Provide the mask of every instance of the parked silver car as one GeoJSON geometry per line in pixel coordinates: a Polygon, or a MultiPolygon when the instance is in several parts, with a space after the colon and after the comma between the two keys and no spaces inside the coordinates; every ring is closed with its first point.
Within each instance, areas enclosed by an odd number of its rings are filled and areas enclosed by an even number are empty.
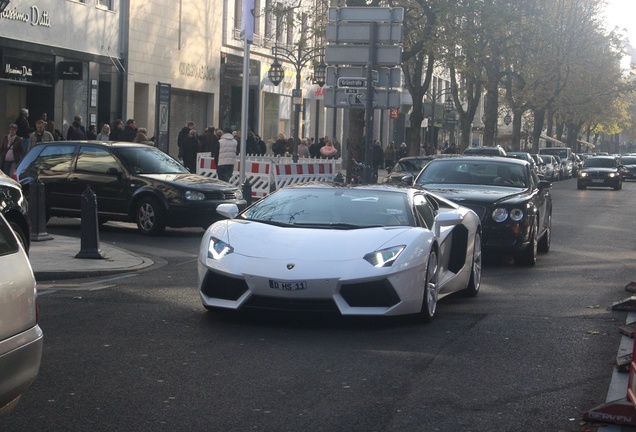
{"type": "Polygon", "coordinates": [[[38,375],[43,347],[43,333],[38,323],[36,283],[29,260],[21,243],[5,218],[0,213],[0,273],[3,277],[0,281],[0,416],[8,414],[17,404],[22,395],[38,375]]]}

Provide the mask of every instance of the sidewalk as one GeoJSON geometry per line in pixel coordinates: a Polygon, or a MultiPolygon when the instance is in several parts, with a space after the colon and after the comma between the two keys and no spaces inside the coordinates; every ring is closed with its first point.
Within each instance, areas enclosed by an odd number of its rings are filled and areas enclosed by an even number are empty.
{"type": "Polygon", "coordinates": [[[33,271],[38,282],[65,279],[73,279],[109,275],[136,271],[150,266],[155,263],[148,258],[139,256],[117,247],[103,243],[99,244],[101,253],[104,259],[97,259],[75,258],[81,249],[81,240],[77,238],[54,235],[51,240],[39,241],[32,241],[29,254],[33,271]]]}

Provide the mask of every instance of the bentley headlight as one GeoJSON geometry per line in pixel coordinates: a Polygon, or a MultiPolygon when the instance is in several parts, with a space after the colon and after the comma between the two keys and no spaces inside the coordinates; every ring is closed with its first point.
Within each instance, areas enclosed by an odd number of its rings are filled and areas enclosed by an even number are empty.
{"type": "Polygon", "coordinates": [[[503,222],[507,219],[508,215],[508,210],[504,208],[496,208],[492,213],[492,217],[495,222],[503,222]]]}
{"type": "Polygon", "coordinates": [[[203,192],[187,190],[184,195],[185,199],[189,201],[200,201],[205,200],[205,196],[203,192]]]}
{"type": "Polygon", "coordinates": [[[517,222],[524,218],[524,214],[523,210],[516,208],[510,211],[510,218],[515,221],[517,222]]]}
{"type": "Polygon", "coordinates": [[[369,253],[364,256],[364,259],[375,267],[387,267],[392,265],[404,249],[407,246],[403,245],[399,245],[369,253]]]}
{"type": "Polygon", "coordinates": [[[581,172],[580,171],[579,176],[583,178],[584,177],[588,177],[589,175],[589,173],[585,172],[581,172]]]}
{"type": "Polygon", "coordinates": [[[217,260],[222,258],[227,255],[233,253],[233,248],[228,244],[223,241],[218,239],[214,237],[211,237],[209,242],[208,249],[208,258],[217,260]]]}

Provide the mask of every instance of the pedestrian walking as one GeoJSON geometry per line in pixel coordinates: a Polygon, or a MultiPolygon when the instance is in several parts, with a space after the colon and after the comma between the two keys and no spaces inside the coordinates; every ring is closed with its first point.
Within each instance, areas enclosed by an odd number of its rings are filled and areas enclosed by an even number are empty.
{"type": "Polygon", "coordinates": [[[14,123],[9,125],[8,134],[4,137],[0,146],[0,167],[7,176],[11,176],[13,172],[25,155],[23,138],[17,135],[18,125],[14,123]]]}
{"type": "Polygon", "coordinates": [[[53,135],[49,132],[45,130],[45,122],[42,120],[38,120],[36,123],[36,130],[31,134],[29,138],[28,149],[29,150],[35,145],[40,142],[47,142],[54,141],[53,135]]]}
{"type": "Polygon", "coordinates": [[[126,121],[126,125],[123,130],[121,136],[121,140],[123,141],[130,142],[134,142],[137,135],[137,129],[136,124],[134,119],[129,119],[126,121]]]}
{"type": "Polygon", "coordinates": [[[183,165],[192,173],[196,173],[197,152],[199,152],[199,148],[200,144],[197,138],[197,132],[194,128],[189,132],[188,136],[182,144],[181,150],[183,162],[183,165]]]}
{"type": "Polygon", "coordinates": [[[230,180],[234,168],[234,164],[236,160],[236,152],[238,147],[238,143],[233,137],[231,128],[227,128],[222,132],[224,132],[219,141],[219,155],[217,163],[217,174],[219,179],[226,182],[230,180]]]}
{"type": "Polygon", "coordinates": [[[105,123],[102,127],[101,132],[97,135],[96,139],[102,141],[109,141],[110,139],[110,127],[108,123],[105,123]]]}
{"type": "Polygon", "coordinates": [[[393,141],[389,141],[391,142],[389,143],[384,151],[384,163],[385,169],[388,169],[392,167],[395,161],[395,155],[396,151],[395,146],[393,141]]]}

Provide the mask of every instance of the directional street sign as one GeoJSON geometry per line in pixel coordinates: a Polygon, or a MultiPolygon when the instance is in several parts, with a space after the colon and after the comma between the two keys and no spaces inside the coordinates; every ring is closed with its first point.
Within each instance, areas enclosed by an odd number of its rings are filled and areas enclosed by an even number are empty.
{"type": "MultiPolygon", "coordinates": [[[[356,93],[352,93],[352,89],[340,88],[326,87],[324,91],[324,103],[326,107],[346,108],[351,107],[364,107],[367,99],[367,93],[361,90],[356,93]]],[[[374,94],[373,101],[373,108],[377,109],[400,108],[400,91],[396,89],[388,89],[386,90],[379,90],[374,94]]]]}
{"type": "Polygon", "coordinates": [[[359,7],[347,7],[329,8],[328,13],[328,21],[358,21],[369,22],[373,21],[378,22],[384,21],[395,22],[402,22],[404,17],[404,8],[400,7],[391,8],[387,7],[370,7],[363,6],[359,7]]]}
{"type": "MultiPolygon", "coordinates": [[[[329,22],[326,31],[327,42],[334,43],[369,43],[371,36],[371,23],[365,22],[357,22],[342,24],[334,22],[329,22]]],[[[402,41],[402,31],[403,27],[401,23],[377,23],[377,43],[392,43],[397,44],[402,41]]]]}
{"type": "MultiPolygon", "coordinates": [[[[391,68],[383,67],[372,71],[372,77],[374,86],[379,87],[389,87],[402,88],[402,71],[400,67],[395,67],[391,68]]],[[[340,87],[338,80],[339,77],[356,78],[366,78],[367,76],[366,67],[354,66],[356,67],[342,66],[331,66],[327,67],[326,84],[328,86],[336,86],[340,87]]]]}
{"type": "MultiPolygon", "coordinates": [[[[367,65],[369,61],[370,50],[369,46],[359,45],[327,45],[325,48],[325,62],[330,65],[367,65]]],[[[401,63],[402,46],[398,45],[377,46],[376,57],[376,64],[380,66],[395,66],[401,63]]]]}

